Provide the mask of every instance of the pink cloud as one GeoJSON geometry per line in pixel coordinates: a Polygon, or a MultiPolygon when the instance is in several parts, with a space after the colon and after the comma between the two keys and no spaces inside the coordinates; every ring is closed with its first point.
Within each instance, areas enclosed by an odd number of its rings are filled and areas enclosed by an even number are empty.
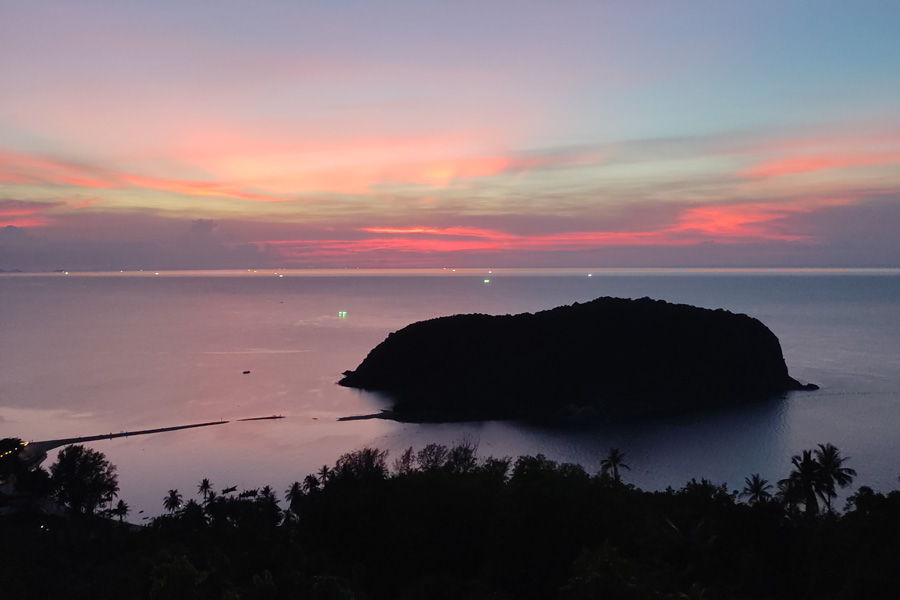
{"type": "Polygon", "coordinates": [[[685,233],[704,234],[723,239],[738,238],[776,239],[787,241],[798,241],[802,236],[780,234],[767,229],[773,222],[797,211],[783,208],[770,204],[740,204],[738,205],[704,206],[688,208],[680,215],[678,224],[670,230],[685,233]]]}
{"type": "Polygon", "coordinates": [[[361,228],[360,231],[383,234],[424,234],[435,235],[476,237],[494,239],[511,239],[515,236],[494,230],[488,230],[471,227],[451,227],[445,228],[423,227],[390,228],[388,227],[373,227],[369,228],[361,228]]]}
{"type": "Polygon", "coordinates": [[[358,230],[381,236],[362,239],[285,240],[252,242],[258,246],[272,246],[287,260],[326,256],[348,256],[387,251],[406,253],[424,253],[548,251],[582,250],[612,246],[678,246],[696,244],[713,239],[723,243],[745,243],[749,240],[797,240],[800,236],[784,236],[759,230],[752,225],[777,217],[750,217],[746,211],[738,210],[733,214],[723,209],[715,213],[707,212],[703,221],[697,212],[687,211],[685,220],[672,227],[658,230],[623,232],[597,231],[581,231],[551,234],[515,235],[500,231],[465,227],[438,227],[366,228],[358,230]],[[744,214],[739,219],[734,214],[744,214]],[[732,223],[726,228],[723,223],[732,223]],[[743,228],[736,223],[745,223],[743,228]]]}
{"type": "Polygon", "coordinates": [[[0,216],[0,227],[13,226],[23,228],[33,228],[45,226],[47,223],[47,219],[43,217],[18,218],[11,220],[7,220],[0,216]]]}
{"type": "Polygon", "coordinates": [[[807,155],[786,157],[768,161],[739,173],[739,177],[750,178],[762,178],[801,174],[829,169],[865,166],[896,164],[900,167],[900,151],[890,151],[886,152],[842,152],[811,154],[807,155]]]}
{"type": "Polygon", "coordinates": [[[46,158],[29,154],[6,152],[0,151],[0,182],[23,185],[52,183],[99,189],[110,189],[116,187],[104,170],[66,161],[46,158]]]}
{"type": "Polygon", "coordinates": [[[864,200],[864,196],[849,194],[787,200],[780,202],[763,202],[684,205],[674,212],[670,220],[647,229],[636,228],[630,231],[607,231],[603,230],[517,235],[500,230],[458,226],[444,227],[427,226],[367,227],[348,232],[344,238],[255,241],[256,246],[269,245],[287,261],[299,261],[324,257],[356,257],[387,252],[411,255],[416,253],[425,254],[486,252],[578,251],[612,247],[634,246],[681,247],[713,242],[724,245],[738,245],[812,241],[807,232],[799,232],[790,225],[797,216],[816,213],[829,208],[856,205],[864,200]],[[358,232],[374,235],[359,240],[358,232]]]}
{"type": "Polygon", "coordinates": [[[0,201],[0,227],[11,226],[26,228],[44,226],[47,222],[44,213],[64,204],[60,202],[31,202],[18,200],[6,199],[0,201]]]}
{"type": "Polygon", "coordinates": [[[89,197],[87,198],[77,198],[77,202],[75,199],[70,205],[70,208],[75,209],[81,209],[90,207],[95,205],[99,203],[98,199],[94,197],[89,197]]]}
{"type": "Polygon", "coordinates": [[[609,246],[664,245],[686,245],[698,243],[694,240],[677,239],[664,232],[573,232],[568,234],[516,236],[501,233],[494,236],[487,233],[475,235],[468,239],[445,239],[439,234],[437,238],[408,237],[382,237],[363,239],[291,240],[252,242],[259,247],[271,246],[287,261],[298,261],[310,258],[327,257],[351,257],[383,252],[396,252],[408,254],[449,254],[463,252],[487,252],[558,251],[591,249],[609,246]]]}

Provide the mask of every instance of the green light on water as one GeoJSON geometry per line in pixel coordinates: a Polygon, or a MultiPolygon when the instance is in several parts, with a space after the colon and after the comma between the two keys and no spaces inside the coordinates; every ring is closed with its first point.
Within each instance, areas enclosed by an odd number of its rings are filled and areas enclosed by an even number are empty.
{"type": "Polygon", "coordinates": [[[484,279],[484,283],[486,284],[490,283],[490,279],[484,279]]]}
{"type": "Polygon", "coordinates": [[[339,311],[338,314],[339,318],[343,318],[342,319],[347,317],[347,312],[345,311],[339,311]]]}

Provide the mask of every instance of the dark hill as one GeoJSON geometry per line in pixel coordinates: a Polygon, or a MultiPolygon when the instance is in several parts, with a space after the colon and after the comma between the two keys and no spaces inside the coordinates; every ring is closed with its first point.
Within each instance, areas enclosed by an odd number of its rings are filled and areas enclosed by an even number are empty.
{"type": "Polygon", "coordinates": [[[415,323],[391,334],[369,354],[355,371],[346,371],[340,385],[389,393],[396,401],[392,417],[408,421],[510,418],[590,419],[665,413],[738,404],[764,399],[789,390],[810,389],[789,376],[777,337],[759,321],[749,316],[650,299],[630,300],[609,297],[535,313],[499,316],[479,314],[449,316],[415,323]]]}

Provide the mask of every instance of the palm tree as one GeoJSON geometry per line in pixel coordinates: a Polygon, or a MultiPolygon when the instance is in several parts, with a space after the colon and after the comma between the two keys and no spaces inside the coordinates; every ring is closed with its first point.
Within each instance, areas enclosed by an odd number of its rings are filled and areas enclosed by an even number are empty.
{"type": "Polygon", "coordinates": [[[120,499],[115,507],[112,512],[118,517],[121,523],[130,511],[130,507],[124,501],[120,499]]]}
{"type": "Polygon", "coordinates": [[[291,485],[285,492],[284,498],[287,503],[292,506],[296,502],[302,497],[304,493],[302,484],[298,481],[294,481],[291,485]]]}
{"type": "Polygon", "coordinates": [[[302,488],[304,492],[308,494],[313,492],[318,491],[320,483],[318,478],[315,475],[311,474],[305,477],[302,484],[302,488]]]}
{"type": "Polygon", "coordinates": [[[175,489],[171,489],[173,490],[169,490],[168,495],[164,499],[164,508],[168,511],[173,513],[177,511],[181,505],[182,497],[180,493],[175,489]]]}
{"type": "Polygon", "coordinates": [[[808,517],[814,517],[818,512],[818,505],[817,496],[823,488],[821,469],[821,464],[813,456],[813,450],[803,450],[802,454],[793,456],[791,460],[794,467],[788,478],[779,483],[786,498],[792,498],[805,505],[805,512],[808,517]]]}
{"type": "Polygon", "coordinates": [[[277,503],[276,495],[274,490],[271,486],[267,485],[260,490],[258,501],[267,501],[277,503]]]}
{"type": "Polygon", "coordinates": [[[803,497],[794,481],[789,478],[786,478],[778,481],[778,490],[774,496],[775,500],[782,504],[787,509],[792,509],[803,502],[803,497]]]}
{"type": "Polygon", "coordinates": [[[318,478],[322,485],[332,478],[333,472],[327,465],[323,465],[318,472],[318,478]]]}
{"type": "Polygon", "coordinates": [[[842,465],[851,457],[842,457],[838,448],[829,443],[827,444],[820,444],[814,452],[817,460],[820,465],[820,474],[821,480],[819,494],[825,502],[827,510],[831,513],[832,507],[831,502],[837,495],[835,486],[843,488],[849,486],[857,474],[855,470],[842,465]]]}
{"type": "Polygon", "coordinates": [[[208,502],[209,497],[209,493],[213,490],[211,482],[208,478],[203,478],[198,486],[198,491],[203,496],[204,502],[208,502]]]}
{"type": "Polygon", "coordinates": [[[747,496],[749,505],[755,505],[767,501],[773,496],[768,490],[772,489],[772,485],[765,479],[761,478],[758,472],[745,479],[745,486],[740,496],[747,496]]]}
{"type": "Polygon", "coordinates": [[[617,483],[621,482],[619,469],[623,469],[630,470],[630,467],[624,463],[624,458],[625,454],[620,452],[619,448],[610,448],[609,452],[606,458],[601,461],[602,472],[607,474],[612,471],[614,481],[617,483]]]}

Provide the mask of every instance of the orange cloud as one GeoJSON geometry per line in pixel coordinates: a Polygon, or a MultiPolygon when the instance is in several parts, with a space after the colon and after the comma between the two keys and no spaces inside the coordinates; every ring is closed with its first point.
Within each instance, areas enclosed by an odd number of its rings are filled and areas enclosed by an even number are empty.
{"type": "MultiPolygon", "coordinates": [[[[268,187],[317,192],[329,192],[347,194],[365,194],[380,186],[415,184],[441,188],[463,180],[497,175],[512,172],[529,170],[550,164],[559,159],[542,157],[526,158],[502,157],[451,158],[424,161],[394,160],[383,157],[373,156],[365,162],[355,163],[349,161],[344,165],[322,169],[297,170],[296,165],[290,175],[277,178],[262,178],[268,187]]],[[[356,151],[351,148],[347,151],[351,156],[356,151]]]]}
{"type": "Polygon", "coordinates": [[[413,183],[434,185],[440,187],[459,179],[485,177],[518,170],[528,170],[551,163],[551,159],[539,157],[522,159],[509,157],[480,157],[401,164],[396,166],[389,166],[382,175],[384,182],[395,182],[413,183]]]}
{"type": "Polygon", "coordinates": [[[244,192],[236,186],[220,183],[169,179],[139,176],[126,174],[120,174],[118,178],[128,186],[176,193],[189,196],[239,199],[266,202],[276,202],[289,200],[287,198],[277,197],[265,194],[244,192]]]}
{"type": "Polygon", "coordinates": [[[321,131],[315,128],[305,133],[302,139],[273,138],[267,131],[209,127],[194,131],[189,139],[180,141],[174,158],[221,178],[277,193],[324,192],[363,194],[380,185],[416,184],[442,187],[456,181],[533,168],[560,161],[562,157],[516,157],[497,152],[489,132],[460,130],[422,135],[393,135],[364,137],[333,130],[321,131]]]}
{"type": "MultiPolygon", "coordinates": [[[[497,156],[410,161],[408,157],[415,154],[415,148],[400,144],[401,153],[395,148],[400,142],[385,140],[385,155],[378,155],[378,146],[370,140],[361,148],[349,145],[340,152],[340,148],[330,148],[323,152],[332,157],[324,161],[334,166],[304,165],[300,157],[272,159],[272,166],[263,158],[224,161],[215,169],[224,173],[222,181],[201,181],[157,177],[117,171],[51,158],[18,153],[0,152],[0,183],[23,185],[56,184],[92,189],[144,189],[169,192],[197,198],[226,198],[262,202],[276,202],[297,199],[290,196],[313,192],[329,192],[349,194],[365,194],[380,185],[414,184],[444,187],[458,180],[496,175],[502,173],[536,168],[559,159],[542,157],[517,158],[497,156]],[[244,183],[228,182],[235,177],[244,183]],[[248,191],[250,187],[268,191],[248,191]]],[[[426,144],[425,154],[435,154],[426,144]]]]}
{"type": "Polygon", "coordinates": [[[271,202],[289,200],[285,198],[266,194],[245,192],[239,186],[223,183],[172,179],[135,175],[49,158],[5,152],[0,154],[0,182],[24,185],[35,184],[49,184],[66,185],[91,189],[121,189],[138,188],[177,193],[188,196],[226,198],[271,202]]]}

